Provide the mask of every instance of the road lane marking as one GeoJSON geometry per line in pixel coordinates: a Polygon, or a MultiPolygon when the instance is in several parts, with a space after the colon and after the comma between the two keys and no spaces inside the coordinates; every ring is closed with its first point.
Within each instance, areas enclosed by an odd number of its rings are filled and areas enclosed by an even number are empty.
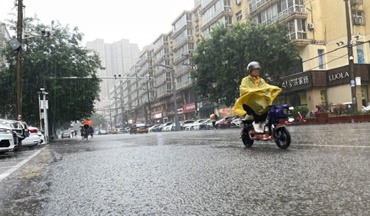
{"type": "MultiPolygon", "coordinates": [[[[291,147],[305,146],[314,147],[329,147],[348,148],[370,148],[370,144],[369,146],[365,145],[347,145],[329,144],[299,144],[291,143],[290,146],[291,147]]],[[[212,138],[197,138],[191,139],[193,138],[188,138],[185,140],[210,140],[215,141],[228,142],[232,144],[243,144],[242,141],[238,142],[233,141],[229,141],[221,138],[214,137],[212,138]]],[[[260,141],[260,143],[257,142],[259,141],[255,142],[256,145],[260,144],[267,145],[265,144],[276,145],[274,142],[275,141],[260,141]]]]}
{"type": "Polygon", "coordinates": [[[292,145],[297,146],[304,146],[321,147],[331,147],[348,148],[370,148],[370,146],[358,145],[335,145],[327,144],[329,145],[321,144],[291,144],[292,147],[292,145]]]}
{"type": "Polygon", "coordinates": [[[39,154],[42,150],[41,148],[40,150],[39,150],[33,154],[16,165],[4,172],[0,174],[0,182],[2,181],[11,174],[19,168],[29,161],[34,157],[39,154]]]}

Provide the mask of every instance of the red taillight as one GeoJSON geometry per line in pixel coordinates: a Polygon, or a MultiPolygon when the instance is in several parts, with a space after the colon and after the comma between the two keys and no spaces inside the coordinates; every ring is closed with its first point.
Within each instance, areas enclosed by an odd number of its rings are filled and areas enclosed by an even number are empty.
{"type": "Polygon", "coordinates": [[[29,129],[29,132],[32,133],[37,133],[37,129],[29,129]]]}

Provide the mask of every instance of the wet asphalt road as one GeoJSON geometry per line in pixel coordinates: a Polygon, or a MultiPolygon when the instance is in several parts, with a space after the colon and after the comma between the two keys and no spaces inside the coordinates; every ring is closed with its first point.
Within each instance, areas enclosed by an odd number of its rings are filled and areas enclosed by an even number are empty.
{"type": "MultiPolygon", "coordinates": [[[[304,126],[292,126],[288,128],[292,137],[292,144],[288,150],[280,150],[273,142],[255,142],[252,148],[246,149],[239,138],[239,129],[200,131],[166,132],[130,135],[126,134],[98,136],[91,140],[85,141],[78,139],[59,140],[42,148],[24,151],[17,156],[30,155],[41,149],[39,154],[0,183],[0,215],[166,215],[370,215],[370,123],[364,124],[351,124],[304,126]]],[[[0,167],[13,158],[0,158],[0,167]]]]}

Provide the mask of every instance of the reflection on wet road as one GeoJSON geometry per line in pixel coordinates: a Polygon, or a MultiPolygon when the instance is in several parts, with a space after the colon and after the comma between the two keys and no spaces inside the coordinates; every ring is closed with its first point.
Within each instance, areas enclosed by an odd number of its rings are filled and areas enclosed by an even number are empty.
{"type": "Polygon", "coordinates": [[[50,215],[370,215],[370,182],[367,175],[370,171],[369,124],[344,124],[342,125],[296,126],[289,127],[292,137],[292,143],[289,149],[281,150],[272,142],[256,142],[251,149],[245,148],[240,141],[238,129],[224,130],[169,132],[130,135],[126,134],[99,136],[87,141],[76,139],[58,141],[49,145],[33,160],[25,165],[9,179],[0,183],[0,187],[7,187],[6,192],[10,195],[0,194],[1,200],[15,198],[18,202],[1,202],[1,208],[8,204],[9,210],[0,210],[0,214],[13,212],[9,215],[25,214],[50,215]],[[27,209],[18,207],[22,202],[29,204],[27,209]],[[17,185],[17,190],[8,188],[6,184],[17,185]],[[29,175],[31,171],[39,175],[29,175]]]}

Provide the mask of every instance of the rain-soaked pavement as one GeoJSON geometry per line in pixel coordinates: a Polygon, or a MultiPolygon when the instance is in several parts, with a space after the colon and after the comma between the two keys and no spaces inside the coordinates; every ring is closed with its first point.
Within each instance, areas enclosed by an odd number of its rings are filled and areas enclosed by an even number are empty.
{"type": "MultiPolygon", "coordinates": [[[[292,137],[292,144],[288,150],[280,150],[273,142],[257,142],[249,149],[245,148],[238,137],[239,129],[200,131],[166,132],[130,135],[126,134],[97,136],[90,140],[71,139],[59,140],[44,147],[22,152],[16,158],[41,150],[39,154],[16,171],[0,182],[0,215],[121,215],[370,215],[370,122],[360,124],[348,124],[305,126],[292,126],[288,128],[292,137]]],[[[15,157],[0,158],[0,167],[4,166],[15,157]]]]}

